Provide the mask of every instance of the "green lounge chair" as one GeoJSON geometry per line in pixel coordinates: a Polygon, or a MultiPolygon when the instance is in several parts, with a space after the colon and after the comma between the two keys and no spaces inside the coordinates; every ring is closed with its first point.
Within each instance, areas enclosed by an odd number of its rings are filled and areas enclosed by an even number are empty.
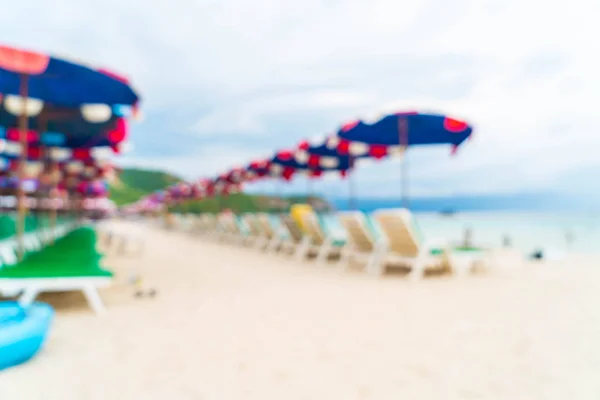
{"type": "Polygon", "coordinates": [[[7,247],[3,248],[0,257],[3,263],[0,273],[0,292],[8,294],[20,293],[19,302],[24,306],[31,304],[39,293],[46,292],[76,291],[78,290],[83,292],[91,308],[97,313],[105,312],[105,308],[98,292],[99,287],[109,286],[112,280],[113,273],[104,269],[99,264],[101,256],[96,252],[94,243],[79,232],[59,240],[56,247],[50,246],[36,253],[28,254],[23,261],[18,262],[13,248],[7,247]],[[66,248],[69,242],[72,247],[66,248]]]}

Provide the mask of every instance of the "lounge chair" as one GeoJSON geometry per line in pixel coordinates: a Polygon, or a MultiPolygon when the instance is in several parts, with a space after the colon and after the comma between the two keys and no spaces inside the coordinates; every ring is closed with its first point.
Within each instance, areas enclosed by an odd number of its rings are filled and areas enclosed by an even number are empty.
{"type": "Polygon", "coordinates": [[[245,225],[247,227],[248,233],[245,243],[253,247],[262,248],[268,244],[268,240],[265,236],[262,225],[258,220],[258,218],[255,214],[251,213],[246,213],[241,216],[241,220],[245,225]]]}
{"type": "Polygon", "coordinates": [[[380,253],[387,251],[387,245],[384,239],[375,229],[371,220],[363,213],[359,211],[338,212],[340,222],[346,232],[348,242],[342,254],[343,263],[347,268],[354,262],[365,262],[367,270],[373,270],[380,257],[380,253]]]}
{"type": "Polygon", "coordinates": [[[18,299],[19,303],[24,306],[30,305],[35,299],[39,293],[46,292],[79,291],[83,292],[91,308],[97,313],[105,312],[105,308],[98,292],[98,288],[107,286],[111,284],[113,274],[99,266],[101,255],[94,249],[95,233],[89,231],[89,228],[82,228],[59,240],[53,245],[47,247],[38,252],[28,254],[23,261],[18,262],[14,247],[8,246],[2,246],[0,253],[2,264],[0,268],[0,292],[7,295],[21,294],[18,299]]]}
{"type": "Polygon", "coordinates": [[[296,258],[300,260],[312,255],[317,255],[318,249],[312,245],[310,237],[304,234],[302,230],[291,216],[287,214],[280,215],[280,217],[282,224],[287,231],[287,238],[282,242],[282,251],[290,251],[296,258]]]}
{"type": "Polygon", "coordinates": [[[479,263],[484,261],[487,255],[484,250],[475,248],[453,247],[449,242],[442,240],[435,240],[425,241],[421,236],[412,214],[406,209],[392,209],[388,210],[380,210],[373,213],[374,218],[381,228],[384,238],[377,243],[374,260],[370,264],[368,272],[379,275],[384,273],[387,265],[397,263],[409,267],[411,271],[410,276],[416,279],[421,279],[427,269],[448,269],[458,275],[463,275],[470,271],[479,263]]]}
{"type": "Polygon", "coordinates": [[[219,238],[220,233],[219,229],[220,229],[216,216],[214,214],[205,213],[201,217],[203,229],[203,233],[210,237],[219,238]]]}
{"type": "Polygon", "coordinates": [[[334,236],[328,229],[323,218],[313,211],[311,212],[306,212],[302,214],[302,220],[306,234],[310,240],[307,246],[309,249],[313,247],[318,248],[317,262],[326,262],[330,257],[341,256],[343,247],[345,246],[345,240],[334,236]]]}
{"type": "Polygon", "coordinates": [[[261,226],[266,244],[263,249],[267,251],[277,251],[280,247],[284,239],[281,232],[278,227],[274,226],[274,221],[269,214],[265,213],[257,213],[257,219],[261,226]]]}
{"type": "Polygon", "coordinates": [[[224,233],[222,237],[225,240],[232,241],[238,244],[243,244],[246,238],[246,231],[241,227],[236,215],[232,213],[227,213],[221,214],[218,217],[219,224],[223,227],[224,233]]]}

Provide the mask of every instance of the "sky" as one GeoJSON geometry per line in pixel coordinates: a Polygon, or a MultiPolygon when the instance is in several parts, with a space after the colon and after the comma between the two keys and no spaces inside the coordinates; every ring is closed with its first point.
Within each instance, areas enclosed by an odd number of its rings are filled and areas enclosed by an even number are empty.
{"type": "MultiPolygon", "coordinates": [[[[596,41],[600,31],[595,19],[600,13],[600,4],[595,0],[572,0],[567,3],[536,0],[425,0],[409,2],[398,0],[313,0],[293,1],[257,0],[153,1],[25,0],[4,3],[0,19],[0,37],[3,43],[46,52],[106,67],[130,77],[142,95],[143,120],[132,125],[132,151],[118,161],[122,165],[165,169],[189,179],[209,177],[309,138],[333,132],[344,122],[358,118],[371,120],[390,112],[406,110],[426,110],[444,113],[470,122],[476,128],[472,139],[452,158],[447,147],[413,150],[406,158],[409,194],[423,196],[559,191],[581,195],[600,194],[600,170],[599,143],[600,55],[596,41]]],[[[387,197],[400,195],[400,164],[397,160],[362,164],[353,178],[358,196],[387,197]]],[[[348,183],[335,177],[311,184],[312,190],[334,195],[348,192],[348,183]]],[[[249,189],[288,192],[306,191],[307,183],[299,178],[291,184],[267,183],[249,189]]]]}

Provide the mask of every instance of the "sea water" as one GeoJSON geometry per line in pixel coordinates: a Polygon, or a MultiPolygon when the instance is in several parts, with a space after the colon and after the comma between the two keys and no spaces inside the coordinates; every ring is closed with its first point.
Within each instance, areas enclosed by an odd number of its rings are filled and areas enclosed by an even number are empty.
{"type": "MultiPolygon", "coordinates": [[[[426,238],[446,240],[450,242],[461,242],[467,230],[470,231],[471,242],[477,245],[496,248],[507,246],[518,250],[528,255],[537,250],[548,252],[590,254],[600,255],[600,214],[594,213],[543,212],[519,211],[467,211],[448,215],[431,212],[415,212],[414,216],[420,229],[426,238]]],[[[327,226],[334,236],[343,237],[345,232],[335,216],[329,216],[325,218],[327,226]]]]}

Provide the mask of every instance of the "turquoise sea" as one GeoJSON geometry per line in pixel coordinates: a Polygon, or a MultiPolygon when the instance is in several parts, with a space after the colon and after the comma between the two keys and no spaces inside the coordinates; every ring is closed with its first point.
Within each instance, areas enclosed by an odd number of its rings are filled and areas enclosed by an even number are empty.
{"type": "MultiPolygon", "coordinates": [[[[420,228],[426,236],[435,239],[446,239],[454,242],[462,240],[466,229],[470,229],[473,242],[477,244],[495,247],[503,246],[505,238],[509,239],[511,246],[527,255],[539,249],[561,253],[600,254],[600,213],[595,208],[585,207],[551,207],[546,203],[539,206],[525,204],[509,206],[504,202],[504,208],[491,206],[485,207],[485,201],[474,202],[478,207],[458,206],[460,202],[453,198],[452,207],[448,207],[449,201],[439,200],[427,206],[417,201],[412,203],[411,207],[420,228]],[[453,215],[443,215],[438,211],[449,209],[458,210],[453,215]]],[[[379,208],[400,207],[400,201],[380,200],[359,201],[359,207],[362,211],[369,212],[379,208]]],[[[341,235],[343,231],[336,219],[326,221],[332,230],[341,235]]],[[[348,200],[332,201],[339,210],[348,209],[348,200]]]]}

